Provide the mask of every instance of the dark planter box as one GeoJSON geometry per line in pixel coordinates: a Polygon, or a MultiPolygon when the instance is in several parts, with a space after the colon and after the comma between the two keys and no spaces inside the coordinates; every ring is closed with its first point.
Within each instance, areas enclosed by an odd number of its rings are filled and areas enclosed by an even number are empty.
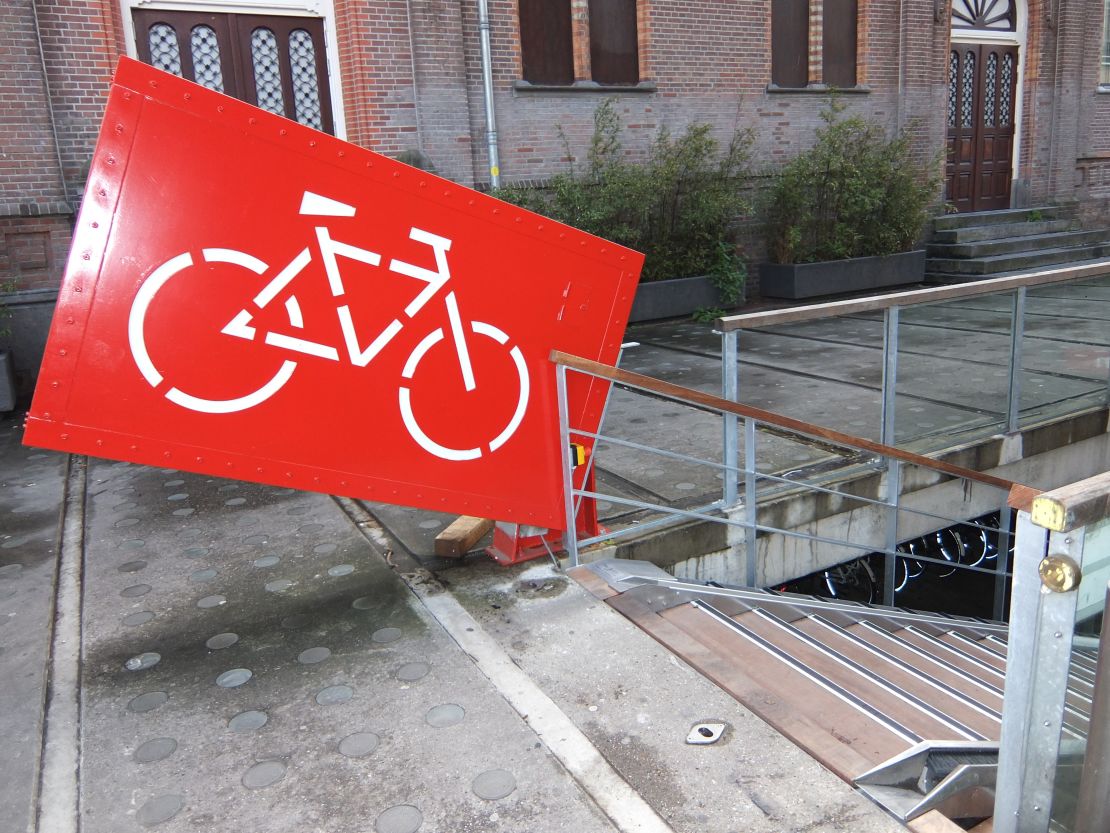
{"type": "Polygon", "coordinates": [[[0,413],[11,411],[15,409],[16,401],[15,374],[11,351],[0,349],[0,413]]]}
{"type": "Polygon", "coordinates": [[[819,296],[864,291],[921,282],[924,277],[926,250],[916,250],[892,255],[800,264],[760,264],[760,294],[765,297],[797,299],[819,296]]]}
{"type": "Polygon", "coordinates": [[[630,316],[629,323],[684,316],[688,316],[700,309],[720,307],[723,305],[718,291],[707,276],[699,276],[641,283],[637,288],[630,316]]]}

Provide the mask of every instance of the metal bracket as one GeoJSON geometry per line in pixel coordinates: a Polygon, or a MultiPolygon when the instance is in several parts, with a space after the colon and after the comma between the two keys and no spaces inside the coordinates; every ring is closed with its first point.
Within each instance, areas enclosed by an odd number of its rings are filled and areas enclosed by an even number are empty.
{"type": "Polygon", "coordinates": [[[951,818],[985,818],[993,815],[999,744],[995,743],[925,741],[856,778],[854,784],[867,796],[885,808],[904,823],[934,809],[951,818]]]}

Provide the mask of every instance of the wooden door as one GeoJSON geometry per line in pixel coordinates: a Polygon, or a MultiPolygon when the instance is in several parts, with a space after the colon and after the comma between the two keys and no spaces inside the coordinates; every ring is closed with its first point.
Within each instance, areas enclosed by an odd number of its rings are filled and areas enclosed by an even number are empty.
{"type": "Polygon", "coordinates": [[[977,211],[1009,208],[1012,177],[1018,52],[1016,45],[955,44],[950,52],[946,177],[946,199],[960,211],[977,211]]]}
{"type": "Polygon", "coordinates": [[[322,21],[318,18],[137,9],[132,12],[139,60],[322,131],[334,133],[322,21]]]}

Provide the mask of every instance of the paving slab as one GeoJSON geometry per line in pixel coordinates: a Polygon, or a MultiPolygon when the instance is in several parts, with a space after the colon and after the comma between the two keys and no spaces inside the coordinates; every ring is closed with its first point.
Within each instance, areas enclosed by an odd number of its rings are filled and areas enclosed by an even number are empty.
{"type": "Polygon", "coordinates": [[[54,588],[59,541],[59,520],[65,484],[66,456],[20,446],[21,433],[17,419],[0,419],[0,680],[0,736],[4,750],[0,770],[0,828],[16,831],[28,830],[33,818],[42,746],[44,697],[53,613],[54,588]]]}
{"type": "Polygon", "coordinates": [[[81,752],[82,830],[91,833],[136,830],[349,831],[610,830],[611,826],[526,725],[433,619],[347,515],[329,497],[95,460],[89,470],[90,495],[87,521],[81,752]]]}
{"type": "Polygon", "coordinates": [[[904,828],[825,769],[734,700],[561,573],[539,562],[509,570],[481,564],[444,574],[453,594],[520,667],[541,685],[622,774],[678,832],[725,831],[732,833],[777,833],[806,830],[863,833],[892,833],[904,828]],[[713,745],[691,745],[686,742],[694,725],[704,722],[725,723],[723,738],[713,745]]]}

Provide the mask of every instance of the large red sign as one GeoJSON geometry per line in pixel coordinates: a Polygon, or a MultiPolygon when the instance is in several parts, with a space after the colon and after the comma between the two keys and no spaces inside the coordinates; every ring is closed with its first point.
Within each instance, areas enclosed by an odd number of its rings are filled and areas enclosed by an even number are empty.
{"type": "MultiPolygon", "coordinates": [[[[26,432],[30,444],[242,479],[555,528],[564,527],[552,348],[612,364],[617,356],[643,257],[638,254],[125,58],[117,68],[26,432]]],[[[570,392],[574,425],[596,429],[604,406],[605,387],[577,379],[570,392]]]]}

